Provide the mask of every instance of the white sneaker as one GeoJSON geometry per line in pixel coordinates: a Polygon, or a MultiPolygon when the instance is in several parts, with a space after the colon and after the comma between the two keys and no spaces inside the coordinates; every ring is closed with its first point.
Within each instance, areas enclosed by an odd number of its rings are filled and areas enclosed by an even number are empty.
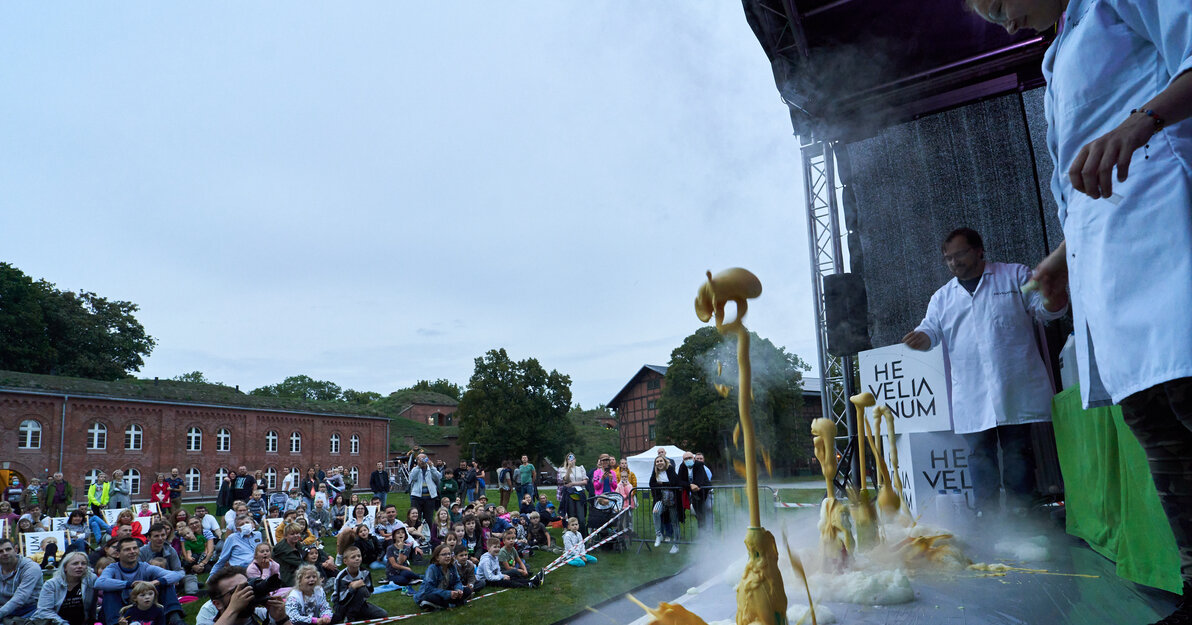
{"type": "Polygon", "coordinates": [[[670,554],[674,554],[678,553],[679,549],[678,544],[672,544],[672,545],[669,551],[670,554]]]}
{"type": "Polygon", "coordinates": [[[654,543],[654,547],[656,548],[660,547],[662,541],[662,537],[660,536],[656,536],[656,539],[654,543]]]}

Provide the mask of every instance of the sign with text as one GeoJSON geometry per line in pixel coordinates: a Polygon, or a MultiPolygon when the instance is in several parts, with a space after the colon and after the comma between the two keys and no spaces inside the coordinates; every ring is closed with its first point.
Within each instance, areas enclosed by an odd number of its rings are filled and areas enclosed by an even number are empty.
{"type": "MultiPolygon", "coordinates": [[[[898,434],[895,442],[899,457],[899,473],[904,489],[902,495],[913,517],[921,515],[933,522],[948,520],[937,518],[941,511],[937,498],[960,496],[962,505],[972,508],[972,480],[968,463],[969,448],[963,437],[949,432],[898,434]]],[[[949,516],[956,511],[948,511],[949,516]]]]}
{"type": "Polygon", "coordinates": [[[942,349],[938,347],[928,352],[913,350],[901,343],[861,352],[857,354],[862,390],[872,393],[879,405],[888,405],[895,417],[895,430],[897,434],[906,433],[947,431],[952,429],[948,388],[942,349]]]}
{"type": "Polygon", "coordinates": [[[21,535],[22,542],[21,546],[24,556],[30,557],[34,554],[44,551],[44,546],[51,541],[57,544],[59,555],[65,551],[66,543],[64,532],[54,532],[28,532],[21,535]]]}

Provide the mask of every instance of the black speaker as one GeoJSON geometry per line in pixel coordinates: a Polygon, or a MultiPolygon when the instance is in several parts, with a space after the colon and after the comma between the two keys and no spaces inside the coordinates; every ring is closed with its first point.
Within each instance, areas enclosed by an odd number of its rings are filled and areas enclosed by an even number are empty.
{"type": "Polygon", "coordinates": [[[868,327],[867,297],[863,279],[860,274],[848,273],[826,275],[823,280],[823,289],[829,354],[840,356],[852,355],[871,348],[868,327]]]}

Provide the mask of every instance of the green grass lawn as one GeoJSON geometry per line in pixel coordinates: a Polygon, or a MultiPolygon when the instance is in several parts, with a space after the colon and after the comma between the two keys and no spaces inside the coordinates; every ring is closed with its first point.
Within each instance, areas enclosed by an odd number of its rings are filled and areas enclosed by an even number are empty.
{"type": "MultiPolygon", "coordinates": [[[[417,622],[469,625],[507,625],[525,623],[543,624],[555,622],[647,583],[679,572],[688,562],[688,549],[672,555],[665,549],[645,550],[636,555],[636,544],[627,553],[595,552],[598,563],[581,568],[564,566],[548,575],[542,589],[511,589],[492,596],[485,596],[494,591],[482,590],[480,596],[462,607],[419,617],[417,622]]],[[[412,598],[397,592],[389,592],[373,596],[372,602],[394,615],[417,613],[418,609],[412,598]]],[[[556,554],[536,551],[526,563],[534,573],[555,559],[556,554]]],[[[390,494],[389,502],[398,506],[399,518],[403,518],[409,506],[408,495],[390,494]]],[[[205,599],[184,606],[188,621],[192,622],[205,599]]],[[[374,586],[384,584],[384,570],[372,570],[374,586]]],[[[328,554],[334,554],[334,539],[323,539],[328,554]]],[[[499,492],[489,490],[490,501],[498,502],[499,492]]],[[[555,541],[560,541],[561,531],[551,529],[555,541]]],[[[185,504],[186,511],[193,512],[194,504],[185,504]]],[[[415,567],[418,573],[426,567],[415,567]]]]}

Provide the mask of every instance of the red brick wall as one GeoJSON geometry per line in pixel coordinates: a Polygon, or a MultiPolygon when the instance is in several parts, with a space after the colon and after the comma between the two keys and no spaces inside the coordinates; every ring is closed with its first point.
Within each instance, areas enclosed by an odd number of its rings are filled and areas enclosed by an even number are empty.
{"type": "Polygon", "coordinates": [[[626,455],[633,455],[649,449],[659,443],[649,437],[650,429],[655,424],[658,411],[656,405],[665,384],[664,375],[646,368],[634,381],[629,390],[622,394],[617,403],[610,406],[618,414],[621,443],[621,454],[626,455]],[[657,381],[657,388],[649,388],[651,381],[657,381]],[[649,407],[654,401],[654,408],[649,407]]]}
{"type": "MultiPolygon", "coordinates": [[[[67,403],[61,471],[80,493],[85,473],[92,469],[107,471],[137,469],[141,476],[140,497],[147,498],[155,473],[177,467],[183,477],[191,467],[200,470],[200,490],[194,493],[184,492],[184,497],[212,498],[217,490],[216,470],[244,465],[251,470],[274,468],[278,473],[278,484],[290,466],[304,470],[318,461],[324,468],[335,465],[359,468],[360,480],[366,482],[376,463],[388,456],[388,420],[260,411],[244,408],[200,407],[184,405],[70,397],[67,403]],[[97,422],[107,427],[106,449],[87,450],[88,430],[97,422]],[[125,430],[131,423],[142,427],[143,438],[140,450],[125,450],[125,430]],[[187,451],[187,429],[197,426],[202,432],[201,451],[187,451]],[[225,427],[231,434],[229,451],[217,451],[217,431],[225,427]],[[278,432],[277,452],[266,452],[266,432],[278,432]],[[298,431],[302,437],[300,453],[290,453],[290,435],[298,431]],[[331,454],[330,440],[333,433],[340,436],[340,452],[331,454]],[[351,435],[359,436],[359,452],[351,454],[351,435]]],[[[63,398],[0,391],[0,468],[42,478],[58,470],[63,398]],[[42,426],[40,449],[19,449],[18,427],[23,420],[35,420],[42,426]]]]}
{"type": "Polygon", "coordinates": [[[447,418],[440,418],[435,425],[443,426],[446,425],[456,425],[453,415],[458,407],[452,406],[429,404],[412,404],[408,409],[401,413],[401,417],[423,424],[430,424],[430,417],[436,413],[450,418],[450,424],[447,418]]]}

